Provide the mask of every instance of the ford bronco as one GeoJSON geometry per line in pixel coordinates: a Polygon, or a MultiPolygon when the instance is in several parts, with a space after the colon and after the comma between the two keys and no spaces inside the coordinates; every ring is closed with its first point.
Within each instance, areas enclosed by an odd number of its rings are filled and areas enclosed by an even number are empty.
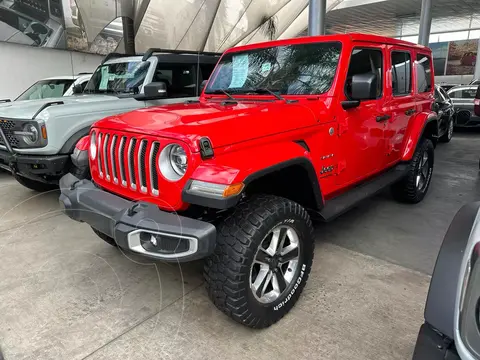
{"type": "Polygon", "coordinates": [[[149,49],[143,56],[129,56],[118,54],[110,54],[96,70],[84,90],[84,94],[72,97],[11,102],[0,104],[0,167],[12,172],[20,184],[37,191],[45,191],[57,187],[60,177],[72,170],[70,157],[78,140],[89,133],[90,126],[96,121],[108,116],[154,105],[173,103],[197,98],[202,81],[208,78],[219,58],[219,54],[176,50],[149,49]]]}
{"type": "Polygon", "coordinates": [[[99,237],[112,245],[158,260],[182,262],[205,258],[205,278],[209,296],[217,307],[235,320],[249,327],[260,328],[269,326],[284,316],[296,303],[307,281],[312,265],[315,243],[311,218],[312,214],[326,221],[331,220],[366,198],[391,185],[395,198],[410,203],[419,203],[427,193],[432,175],[438,127],[436,114],[432,109],[434,98],[431,49],[395,39],[361,34],[338,35],[289,39],[232,48],[223,54],[198,101],[143,109],[103,119],[93,125],[90,134],[79,143],[76,160],[90,167],[92,179],[82,179],[69,173],[60,180],[61,204],[70,218],[88,223],[99,237]]]}

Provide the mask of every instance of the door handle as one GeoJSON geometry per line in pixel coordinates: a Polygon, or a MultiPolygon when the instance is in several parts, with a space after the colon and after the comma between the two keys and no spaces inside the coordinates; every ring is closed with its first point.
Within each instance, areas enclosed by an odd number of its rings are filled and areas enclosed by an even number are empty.
{"type": "Polygon", "coordinates": [[[378,116],[376,117],[376,121],[379,122],[385,121],[391,118],[391,116],[389,115],[381,115],[383,116],[378,116]]]}
{"type": "Polygon", "coordinates": [[[410,109],[405,111],[405,115],[412,115],[417,111],[414,109],[410,109]]]}

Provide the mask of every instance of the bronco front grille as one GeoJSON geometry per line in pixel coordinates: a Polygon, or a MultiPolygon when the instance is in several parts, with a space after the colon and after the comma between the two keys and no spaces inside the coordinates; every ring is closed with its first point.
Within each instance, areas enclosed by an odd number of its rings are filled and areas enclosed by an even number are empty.
{"type": "MultiPolygon", "coordinates": [[[[18,147],[19,143],[19,141],[15,135],[13,133],[15,129],[16,125],[14,121],[10,120],[0,120],[0,126],[4,132],[5,136],[12,147],[18,147]]],[[[0,145],[5,145],[2,139],[0,135],[0,145]]]]}
{"type": "Polygon", "coordinates": [[[159,195],[158,178],[159,174],[157,168],[160,146],[160,142],[144,139],[134,136],[118,135],[103,131],[97,132],[98,146],[96,163],[99,177],[104,180],[116,184],[120,183],[123,187],[146,194],[148,193],[157,196],[159,195]]]}

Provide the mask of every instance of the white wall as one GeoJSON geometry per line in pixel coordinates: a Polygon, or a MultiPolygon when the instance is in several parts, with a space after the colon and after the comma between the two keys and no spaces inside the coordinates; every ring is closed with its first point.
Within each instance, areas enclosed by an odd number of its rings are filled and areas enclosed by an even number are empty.
{"type": "Polygon", "coordinates": [[[46,77],[66,75],[75,75],[81,72],[93,72],[100,63],[104,56],[61,50],[29,47],[29,46],[0,42],[0,99],[4,99],[8,98],[13,100],[35,82],[46,77]]]}

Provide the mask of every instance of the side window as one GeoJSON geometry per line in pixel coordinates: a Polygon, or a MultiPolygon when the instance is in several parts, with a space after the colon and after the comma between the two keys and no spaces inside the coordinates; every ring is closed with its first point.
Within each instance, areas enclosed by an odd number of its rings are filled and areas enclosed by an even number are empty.
{"type": "Polygon", "coordinates": [[[203,80],[208,80],[210,76],[214,69],[215,65],[213,64],[204,64],[200,65],[203,80]]]}
{"type": "Polygon", "coordinates": [[[456,91],[452,91],[447,94],[451,97],[449,98],[461,98],[462,96],[462,90],[454,90],[456,91]]]}
{"type": "Polygon", "coordinates": [[[411,60],[410,53],[406,52],[393,51],[391,55],[392,63],[392,87],[394,96],[400,96],[409,94],[411,91],[411,60]]]}
{"type": "Polygon", "coordinates": [[[83,81],[80,85],[81,85],[82,93],[88,83],[89,80],[87,80],[83,81]]]}
{"type": "Polygon", "coordinates": [[[383,91],[383,60],[382,51],[378,49],[368,48],[357,48],[352,51],[345,87],[345,93],[348,98],[351,98],[352,92],[352,80],[353,76],[368,73],[373,73],[377,75],[377,99],[382,97],[383,91]]]}
{"type": "Polygon", "coordinates": [[[417,54],[416,61],[416,67],[417,73],[416,77],[417,83],[417,89],[418,93],[430,92],[432,87],[431,74],[430,58],[426,55],[421,54],[417,54]]]}
{"type": "Polygon", "coordinates": [[[474,99],[476,95],[477,89],[471,88],[467,89],[462,90],[462,98],[467,99],[474,99]]]}

